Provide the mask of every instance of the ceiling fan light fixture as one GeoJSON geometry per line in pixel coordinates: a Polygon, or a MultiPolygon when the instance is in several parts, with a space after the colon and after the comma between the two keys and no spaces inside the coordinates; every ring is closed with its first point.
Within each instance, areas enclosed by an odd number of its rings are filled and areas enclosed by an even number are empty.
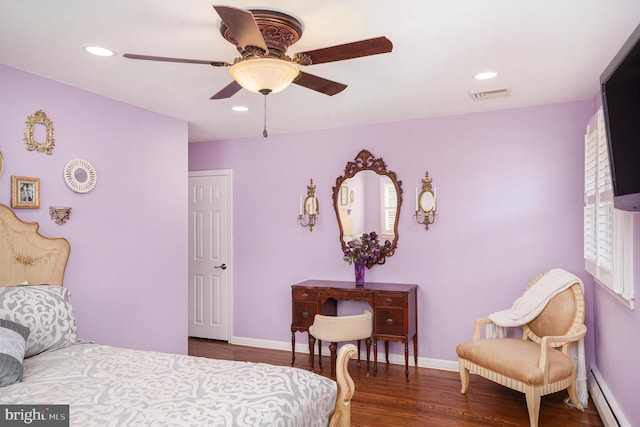
{"type": "Polygon", "coordinates": [[[299,74],[299,70],[297,66],[291,62],[279,59],[269,58],[255,58],[236,63],[230,69],[230,74],[235,81],[246,90],[256,93],[275,93],[281,91],[290,85],[299,74]]]}

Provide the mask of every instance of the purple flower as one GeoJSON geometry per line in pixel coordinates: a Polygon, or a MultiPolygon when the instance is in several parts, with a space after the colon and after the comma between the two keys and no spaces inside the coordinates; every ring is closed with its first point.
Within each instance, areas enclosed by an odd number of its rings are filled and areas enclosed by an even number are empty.
{"type": "Polygon", "coordinates": [[[363,263],[369,265],[369,266],[375,264],[379,259],[382,252],[390,248],[391,244],[390,240],[386,240],[383,246],[380,245],[377,233],[373,231],[369,233],[365,233],[359,238],[349,241],[343,251],[344,257],[344,261],[350,264],[355,263],[363,263]]]}

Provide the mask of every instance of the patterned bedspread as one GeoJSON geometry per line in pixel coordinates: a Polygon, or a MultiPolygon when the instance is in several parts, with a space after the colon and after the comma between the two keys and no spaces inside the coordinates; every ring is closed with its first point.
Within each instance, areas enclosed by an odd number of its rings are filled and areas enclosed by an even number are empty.
{"type": "Polygon", "coordinates": [[[0,394],[0,404],[70,404],[70,426],[83,426],[291,426],[302,427],[327,426],[334,408],[337,389],[336,382],[301,369],[253,363],[219,360],[117,348],[94,344],[80,343],[25,359],[23,381],[4,388],[0,394]]]}

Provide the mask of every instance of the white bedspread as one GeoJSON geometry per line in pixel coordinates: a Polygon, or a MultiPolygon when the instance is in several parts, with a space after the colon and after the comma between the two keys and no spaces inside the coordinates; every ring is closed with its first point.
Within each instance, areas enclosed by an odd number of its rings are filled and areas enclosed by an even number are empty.
{"type": "Polygon", "coordinates": [[[70,426],[270,426],[327,426],[334,409],[337,387],[335,382],[301,369],[263,364],[218,360],[152,352],[129,350],[94,344],[81,343],[25,359],[23,381],[1,389],[0,404],[70,404],[70,426]]]}

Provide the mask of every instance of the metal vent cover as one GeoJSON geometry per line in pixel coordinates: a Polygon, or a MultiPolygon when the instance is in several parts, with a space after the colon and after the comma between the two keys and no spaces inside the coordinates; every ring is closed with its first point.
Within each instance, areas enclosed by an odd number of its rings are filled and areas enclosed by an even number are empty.
{"type": "Polygon", "coordinates": [[[481,100],[509,96],[510,94],[510,88],[501,88],[497,89],[475,92],[469,92],[472,99],[475,100],[481,100]]]}

